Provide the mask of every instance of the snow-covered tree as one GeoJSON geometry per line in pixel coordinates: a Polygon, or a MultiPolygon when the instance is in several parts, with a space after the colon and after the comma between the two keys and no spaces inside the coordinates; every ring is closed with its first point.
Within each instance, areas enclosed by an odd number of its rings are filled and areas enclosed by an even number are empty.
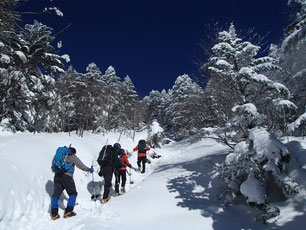
{"type": "Polygon", "coordinates": [[[170,122],[171,129],[176,138],[179,139],[195,134],[202,128],[203,122],[199,111],[201,111],[199,102],[203,95],[203,91],[199,85],[192,81],[192,79],[186,74],[180,76],[176,79],[175,83],[172,89],[172,102],[169,109],[171,112],[171,124],[170,122]]]}
{"type": "Polygon", "coordinates": [[[99,127],[101,127],[101,121],[103,118],[103,112],[105,109],[105,97],[104,92],[106,84],[106,81],[97,65],[94,63],[90,63],[86,69],[87,72],[83,75],[86,79],[87,85],[87,89],[89,93],[90,97],[90,104],[92,117],[92,121],[90,125],[92,127],[87,127],[87,129],[91,128],[93,132],[94,131],[99,127]]]}
{"type": "Polygon", "coordinates": [[[295,18],[293,22],[289,24],[285,31],[283,40],[280,46],[274,45],[271,46],[271,55],[275,56],[279,60],[279,64],[282,69],[273,74],[272,77],[276,80],[280,82],[285,84],[290,90],[292,94],[292,100],[298,108],[297,116],[301,115],[304,111],[304,108],[306,104],[306,69],[305,65],[306,59],[306,14],[306,2],[303,0],[289,0],[288,4],[296,7],[292,8],[296,11],[295,14],[295,18]]]}
{"type": "Polygon", "coordinates": [[[140,105],[139,97],[135,89],[135,87],[130,77],[128,76],[127,75],[122,83],[123,89],[123,96],[121,101],[123,101],[120,103],[124,104],[124,110],[122,116],[124,119],[123,124],[125,125],[122,128],[129,130],[134,130],[134,133],[138,127],[138,125],[142,119],[142,114],[140,108],[139,109],[140,105]]]}
{"type": "MultiPolygon", "coordinates": [[[[233,199],[235,195],[242,194],[247,198],[247,202],[255,206],[262,212],[261,214],[264,221],[278,214],[278,209],[269,207],[267,195],[265,188],[270,174],[272,179],[283,191],[285,195],[290,195],[298,191],[298,186],[287,174],[285,167],[290,159],[290,154],[273,135],[278,130],[284,130],[285,125],[281,120],[287,112],[295,109],[295,105],[287,99],[290,97],[289,90],[283,85],[269,79],[264,73],[270,70],[274,70],[278,68],[271,57],[257,57],[260,47],[238,38],[233,23],[227,31],[223,31],[219,33],[218,42],[212,49],[213,55],[210,59],[210,67],[211,77],[209,87],[213,93],[221,94],[223,98],[230,98],[232,101],[226,100],[227,106],[232,109],[227,112],[229,118],[227,124],[227,133],[221,137],[224,143],[233,148],[233,152],[227,156],[220,178],[227,184],[226,193],[226,197],[233,199]],[[248,191],[248,185],[252,189],[248,191]],[[256,190],[253,194],[249,192],[256,190]]],[[[212,93],[212,97],[217,97],[218,95],[212,93]]],[[[222,102],[219,106],[223,106],[222,102]]]]}
{"type": "Polygon", "coordinates": [[[161,94],[160,92],[156,90],[152,90],[149,94],[149,95],[143,98],[143,101],[142,101],[146,111],[147,116],[146,118],[146,122],[149,123],[156,119],[157,120],[159,120],[160,115],[161,111],[160,112],[161,98],[161,94]]]}
{"type": "Polygon", "coordinates": [[[249,135],[247,139],[237,144],[233,152],[226,157],[222,173],[219,178],[227,184],[227,188],[220,191],[220,194],[224,196],[227,202],[231,203],[237,195],[241,194],[246,198],[249,205],[258,209],[259,213],[258,217],[264,222],[280,214],[279,208],[269,205],[269,197],[267,193],[268,188],[274,186],[281,188],[283,194],[287,197],[299,192],[299,186],[287,173],[288,164],[290,160],[290,154],[287,148],[271,134],[263,128],[254,128],[249,131],[249,135]]]}
{"type": "Polygon", "coordinates": [[[306,136],[306,111],[301,115],[293,122],[288,125],[288,130],[289,134],[293,135],[299,135],[306,136]]]}
{"type": "Polygon", "coordinates": [[[51,113],[49,127],[50,132],[54,131],[69,132],[73,129],[77,129],[76,127],[75,120],[76,118],[74,110],[75,105],[75,101],[73,97],[76,87],[74,84],[75,79],[81,75],[70,65],[68,69],[63,75],[62,73],[56,82],[56,99],[51,113]]]}
{"type": "Polygon", "coordinates": [[[122,84],[119,77],[116,74],[116,72],[113,66],[109,66],[107,70],[105,72],[104,76],[106,79],[106,85],[105,92],[104,92],[107,98],[106,111],[107,118],[106,121],[106,126],[107,130],[116,129],[119,127],[122,127],[123,123],[122,125],[120,117],[121,116],[124,110],[124,106],[121,102],[122,95],[123,89],[122,84]]]}
{"type": "Polygon", "coordinates": [[[287,112],[295,109],[294,104],[287,100],[290,96],[289,90],[283,85],[273,81],[262,73],[279,68],[275,64],[275,60],[270,57],[256,57],[260,47],[238,38],[234,25],[232,24],[228,31],[223,31],[219,33],[218,42],[212,49],[213,55],[210,59],[210,64],[209,69],[211,73],[211,78],[208,85],[208,90],[212,93],[211,97],[220,107],[223,106],[227,109],[219,116],[231,117],[233,113],[232,108],[237,105],[242,105],[250,103],[254,104],[260,114],[265,114],[265,124],[269,125],[269,129],[285,131],[285,125],[282,121],[287,112]],[[223,98],[224,102],[222,103],[223,98]]]}
{"type": "Polygon", "coordinates": [[[24,29],[17,25],[20,15],[14,8],[18,1],[5,0],[0,2],[0,18],[2,18],[0,24],[1,29],[0,44],[0,53],[1,97],[1,126],[16,131],[22,131],[27,130],[35,132],[44,131],[47,129],[50,112],[53,103],[55,99],[54,82],[54,74],[63,73],[62,57],[54,54],[54,49],[51,44],[54,38],[51,34],[52,29],[36,21],[31,25],[26,25],[24,29]]]}

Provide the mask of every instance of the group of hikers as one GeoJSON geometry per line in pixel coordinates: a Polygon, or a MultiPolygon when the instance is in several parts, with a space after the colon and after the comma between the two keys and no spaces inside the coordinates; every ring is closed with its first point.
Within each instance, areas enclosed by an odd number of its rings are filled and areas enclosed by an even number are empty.
{"type": "MultiPolygon", "coordinates": [[[[68,218],[77,215],[73,210],[75,205],[77,194],[76,188],[73,176],[75,166],[84,171],[92,173],[94,172],[93,166],[87,167],[76,155],[76,149],[70,146],[68,147],[59,147],[57,150],[52,163],[52,171],[55,173],[54,178],[54,189],[51,201],[51,219],[55,220],[61,217],[58,213],[58,204],[60,197],[65,189],[69,196],[66,208],[65,207],[64,218],[68,218]]],[[[115,177],[115,196],[119,196],[121,191],[122,194],[126,192],[125,187],[126,181],[127,167],[132,168],[132,166],[128,159],[127,155],[118,142],[113,145],[105,145],[100,152],[97,161],[100,166],[99,176],[103,177],[104,181],[104,190],[101,202],[104,204],[110,200],[110,191],[112,184],[113,174],[115,177]],[[119,190],[120,181],[121,182],[120,193],[119,190]]],[[[147,159],[147,151],[151,149],[146,144],[145,140],[140,140],[137,145],[132,151],[138,151],[137,166],[140,173],[145,173],[145,167],[147,159]]]]}

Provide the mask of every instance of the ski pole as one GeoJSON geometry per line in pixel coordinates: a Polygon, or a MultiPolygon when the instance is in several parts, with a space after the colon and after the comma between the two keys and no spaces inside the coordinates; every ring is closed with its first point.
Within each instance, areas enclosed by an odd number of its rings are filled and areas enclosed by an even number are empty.
{"type": "MultiPolygon", "coordinates": [[[[92,173],[92,178],[93,188],[93,192],[94,192],[93,196],[95,203],[95,208],[96,206],[96,200],[97,196],[96,198],[95,184],[94,177],[94,173],[92,173]]],[[[93,168],[93,166],[90,167],[93,168]]]]}

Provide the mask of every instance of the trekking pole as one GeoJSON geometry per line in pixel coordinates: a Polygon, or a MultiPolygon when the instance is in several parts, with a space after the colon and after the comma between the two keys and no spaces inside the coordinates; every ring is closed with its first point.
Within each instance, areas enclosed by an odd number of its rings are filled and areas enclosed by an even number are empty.
{"type": "Polygon", "coordinates": [[[132,176],[131,169],[129,169],[129,172],[128,172],[130,180],[130,190],[131,188],[131,184],[135,183],[132,181],[132,176]]]}
{"type": "MultiPolygon", "coordinates": [[[[96,204],[96,200],[97,196],[96,198],[95,184],[94,177],[94,173],[92,173],[92,176],[93,190],[94,193],[92,199],[94,199],[95,203],[95,207],[97,207],[96,204]]],[[[90,167],[93,168],[93,166],[90,167]]]]}

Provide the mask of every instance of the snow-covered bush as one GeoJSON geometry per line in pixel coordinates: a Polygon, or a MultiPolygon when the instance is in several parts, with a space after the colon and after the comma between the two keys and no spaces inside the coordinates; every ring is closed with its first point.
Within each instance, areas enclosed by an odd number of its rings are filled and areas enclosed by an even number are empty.
{"type": "Polygon", "coordinates": [[[290,154],[287,148],[271,134],[263,128],[254,128],[249,130],[248,138],[244,141],[242,141],[235,146],[234,151],[227,156],[220,175],[220,179],[226,183],[227,187],[226,189],[221,191],[220,195],[225,196],[227,202],[231,203],[237,195],[242,195],[247,199],[247,203],[259,210],[261,218],[263,222],[278,215],[279,213],[279,209],[268,204],[269,195],[266,191],[267,186],[273,186],[268,182],[272,179],[286,197],[299,192],[299,186],[287,173],[286,167],[290,160],[290,154]]]}
{"type": "Polygon", "coordinates": [[[288,125],[288,130],[289,134],[301,135],[305,136],[306,134],[306,112],[300,116],[293,122],[288,125]]]}

